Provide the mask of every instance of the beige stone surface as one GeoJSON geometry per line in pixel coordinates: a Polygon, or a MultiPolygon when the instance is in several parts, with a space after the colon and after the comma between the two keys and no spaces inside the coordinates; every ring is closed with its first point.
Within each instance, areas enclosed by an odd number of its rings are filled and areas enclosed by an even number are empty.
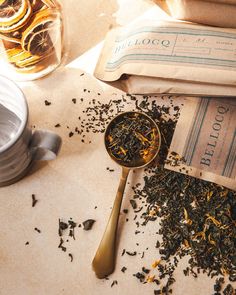
{"type": "MultiPolygon", "coordinates": [[[[143,285],[136,281],[132,274],[140,270],[142,266],[150,267],[153,261],[159,258],[155,248],[157,223],[153,223],[142,229],[143,234],[135,235],[136,226],[133,220],[134,214],[129,204],[129,200],[133,194],[131,187],[143,177],[143,170],[138,170],[130,175],[122,208],[129,208],[129,214],[121,214],[119,236],[117,263],[116,270],[109,280],[97,280],[91,268],[91,262],[104,230],[117,189],[121,169],[111,161],[104,148],[102,134],[91,134],[86,137],[86,144],[82,143],[79,134],[69,138],[68,134],[74,127],[79,126],[78,116],[84,116],[83,111],[93,98],[98,99],[97,92],[101,93],[100,100],[105,103],[112,99],[119,99],[123,94],[113,89],[105,89],[93,78],[87,74],[81,77],[81,69],[64,68],[57,71],[45,79],[25,85],[24,90],[28,99],[31,119],[31,124],[38,128],[49,129],[59,133],[63,139],[63,145],[60,155],[55,161],[39,164],[33,169],[32,173],[19,182],[11,186],[0,189],[0,220],[1,224],[0,237],[0,295],[40,295],[44,294],[57,295],[61,294],[72,295],[121,294],[153,294],[153,284],[143,285]],[[96,222],[92,230],[87,232],[77,227],[75,231],[76,240],[71,239],[66,243],[67,252],[62,252],[58,247],[60,240],[58,234],[58,218],[67,221],[71,216],[75,222],[80,223],[89,218],[94,218],[96,222]],[[121,256],[123,248],[130,251],[137,251],[138,255],[133,258],[127,255],[121,256]],[[31,208],[31,197],[33,193],[39,201],[35,207],[31,208]],[[49,106],[43,105],[45,98],[53,103],[49,106]],[[120,271],[123,266],[128,267],[125,274],[120,271]],[[112,280],[117,280],[118,284],[111,288],[112,280]],[[72,263],[67,253],[72,253],[74,258],[72,263]],[[113,173],[107,172],[106,167],[114,169],[113,173]],[[77,104],[72,103],[71,98],[77,98],[77,104]],[[84,94],[84,88],[89,89],[90,93],[84,94]],[[79,103],[80,97],[84,97],[84,103],[79,103]],[[41,233],[34,231],[35,226],[40,229],[41,233]],[[62,124],[60,128],[53,127],[58,123],[62,124]],[[145,256],[141,259],[144,250],[145,256]],[[28,241],[30,245],[24,245],[28,241]],[[92,143],[88,144],[91,139],[92,143]]],[[[185,279],[181,273],[176,272],[177,280],[174,294],[182,294],[182,290],[192,295],[210,294],[211,284],[202,285],[201,280],[185,279]]],[[[127,111],[131,106],[127,105],[127,111]]]]}
{"type": "MultiPolygon", "coordinates": [[[[92,67],[92,58],[96,60],[97,46],[103,39],[108,28],[116,22],[127,22],[127,18],[122,20],[122,11],[130,10],[131,16],[134,12],[140,14],[150,7],[150,2],[138,1],[130,1],[130,6],[124,1],[105,0],[101,1],[84,1],[66,0],[66,10],[68,38],[68,57],[65,65],[47,77],[37,81],[19,84],[25,93],[28,101],[32,126],[39,129],[49,129],[61,135],[63,144],[59,157],[54,161],[37,164],[29,175],[16,184],[0,189],[0,295],[104,295],[153,294],[153,284],[141,284],[132,276],[143,267],[150,267],[152,262],[158,258],[158,253],[155,249],[157,222],[143,228],[144,234],[134,235],[136,228],[132,208],[127,215],[122,213],[120,217],[119,239],[116,270],[109,280],[97,280],[91,268],[91,262],[104,230],[117,189],[121,169],[110,160],[104,149],[102,134],[90,134],[86,136],[85,143],[81,142],[81,136],[75,134],[71,139],[68,135],[76,126],[80,127],[78,117],[86,115],[82,112],[93,98],[105,102],[122,97],[122,93],[99,82],[81,67],[92,67]],[[90,218],[96,219],[96,223],[91,231],[85,231],[77,226],[75,232],[76,241],[71,238],[65,244],[68,252],[63,252],[59,249],[58,222],[59,217],[66,221],[70,218],[79,223],[90,218]],[[123,249],[138,252],[137,257],[121,256],[123,249]],[[33,193],[39,201],[33,209],[30,199],[33,193]],[[45,98],[53,104],[46,107],[44,103],[45,98]],[[128,267],[125,274],[120,271],[123,266],[128,267]],[[118,284],[111,288],[112,280],[117,280],[118,284]],[[72,253],[74,258],[72,263],[67,253],[72,253]],[[106,167],[114,169],[113,173],[107,172],[106,167]],[[77,98],[77,104],[72,104],[72,98],[77,98]],[[35,232],[34,227],[41,229],[41,233],[35,232]],[[60,128],[53,127],[58,123],[62,124],[60,128]],[[85,100],[80,103],[80,97],[85,100]],[[144,250],[145,256],[141,259],[144,250]]],[[[175,273],[176,282],[173,294],[203,295],[212,294],[212,283],[204,276],[200,276],[198,280],[183,277],[181,269],[175,273]]],[[[122,208],[130,208],[129,200],[133,193],[131,188],[143,175],[143,169],[130,174],[122,208]]],[[[131,108],[127,103],[127,111],[131,108]]]]}

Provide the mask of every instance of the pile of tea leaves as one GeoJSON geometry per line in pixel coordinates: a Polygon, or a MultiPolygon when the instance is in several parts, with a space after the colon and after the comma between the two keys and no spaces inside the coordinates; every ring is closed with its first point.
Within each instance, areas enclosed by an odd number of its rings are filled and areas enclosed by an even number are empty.
{"type": "Polygon", "coordinates": [[[109,152],[116,161],[119,161],[120,164],[126,166],[131,167],[139,165],[143,165],[152,159],[155,154],[156,147],[157,147],[160,140],[157,128],[155,124],[149,117],[145,116],[141,113],[135,112],[127,112],[117,117],[112,122],[107,129],[105,136],[105,144],[109,152]]]}
{"type": "MultiPolygon", "coordinates": [[[[135,193],[134,197],[141,196],[145,199],[148,205],[146,212],[142,212],[143,225],[150,221],[158,220],[160,227],[158,234],[162,237],[162,243],[160,244],[159,251],[163,263],[159,265],[161,278],[167,276],[168,278],[164,291],[155,294],[170,294],[170,280],[173,284],[173,273],[178,264],[179,259],[189,254],[188,266],[184,271],[184,275],[192,275],[196,277],[201,271],[205,273],[210,277],[227,275],[230,281],[236,281],[236,192],[231,191],[215,184],[197,179],[189,176],[166,170],[161,166],[152,169],[150,175],[144,177],[145,184],[140,190],[140,186],[134,188],[135,193]],[[175,257],[174,261],[169,269],[165,269],[165,267],[173,256],[175,257]]],[[[231,293],[223,293],[233,295],[235,292],[232,287],[231,293]]],[[[217,292],[213,294],[221,294],[217,292]]]]}
{"type": "MultiPolygon", "coordinates": [[[[140,199],[145,202],[147,206],[144,212],[140,212],[143,227],[150,221],[157,221],[159,226],[158,235],[158,240],[156,246],[158,248],[161,259],[156,266],[159,271],[159,278],[155,277],[152,281],[158,285],[164,278],[165,284],[158,289],[154,290],[154,294],[172,294],[171,286],[175,281],[174,276],[174,272],[177,267],[180,260],[187,255],[188,259],[188,266],[182,271],[186,277],[190,275],[197,277],[200,272],[205,273],[212,278],[216,277],[213,294],[235,295],[236,291],[231,284],[228,284],[221,293],[225,277],[232,282],[236,282],[236,192],[216,184],[172,171],[166,170],[164,166],[167,152],[170,145],[175,125],[176,120],[164,120],[156,117],[155,113],[155,109],[147,112],[156,122],[159,126],[162,134],[162,144],[158,161],[150,168],[145,169],[144,183],[142,187],[139,182],[133,189],[134,193],[133,199],[140,199]],[[158,243],[161,236],[162,243],[158,243]]],[[[150,282],[150,274],[140,271],[134,274],[142,283],[150,282]]]]}
{"type": "Polygon", "coordinates": [[[197,179],[180,173],[164,169],[165,161],[177,121],[180,114],[180,108],[181,104],[177,105],[174,96],[164,96],[160,98],[148,96],[123,95],[108,102],[99,101],[100,94],[96,99],[92,99],[88,106],[83,112],[85,116],[79,117],[80,125],[78,133],[86,138],[90,133],[104,133],[106,127],[115,116],[124,111],[138,111],[149,115],[157,124],[161,133],[161,148],[156,161],[151,167],[145,169],[142,184],[138,183],[133,187],[134,193],[132,201],[141,200],[144,205],[140,211],[134,206],[135,217],[138,214],[143,223],[138,225],[145,227],[148,222],[155,222],[158,230],[156,247],[160,257],[154,266],[158,271],[158,275],[152,276],[151,271],[143,266],[134,276],[142,283],[153,282],[155,287],[154,294],[172,294],[172,287],[175,281],[174,274],[182,258],[188,258],[188,265],[183,271],[184,275],[197,277],[199,273],[204,273],[215,280],[212,295],[236,295],[235,290],[231,283],[225,284],[228,280],[232,282],[236,281],[236,192],[230,190],[216,184],[197,179]]]}

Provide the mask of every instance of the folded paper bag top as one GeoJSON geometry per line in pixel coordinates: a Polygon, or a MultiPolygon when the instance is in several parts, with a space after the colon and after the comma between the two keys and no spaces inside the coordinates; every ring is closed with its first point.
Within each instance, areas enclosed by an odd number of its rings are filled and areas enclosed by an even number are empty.
{"type": "Polygon", "coordinates": [[[223,27],[236,28],[236,17],[235,19],[236,11],[236,0],[198,0],[200,1],[192,0],[168,0],[162,1],[158,0],[154,0],[155,3],[160,5],[164,10],[174,18],[208,25],[223,27]]]}
{"type": "Polygon", "coordinates": [[[211,27],[179,22],[163,22],[152,20],[141,20],[123,27],[114,29],[109,32],[95,70],[95,76],[99,79],[130,93],[140,93],[144,94],[153,93],[169,93],[199,95],[230,96],[236,96],[236,57],[235,53],[236,43],[236,30],[211,27]]]}

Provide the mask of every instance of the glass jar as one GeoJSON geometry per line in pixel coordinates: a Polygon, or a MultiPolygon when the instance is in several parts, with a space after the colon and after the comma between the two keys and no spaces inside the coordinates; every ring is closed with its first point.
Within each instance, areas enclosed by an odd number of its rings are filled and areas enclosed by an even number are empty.
{"type": "Polygon", "coordinates": [[[16,80],[31,80],[36,79],[48,74],[60,65],[62,56],[63,23],[62,18],[62,6],[58,0],[0,0],[0,45],[1,55],[4,61],[0,67],[0,73],[10,77],[16,80]]]}

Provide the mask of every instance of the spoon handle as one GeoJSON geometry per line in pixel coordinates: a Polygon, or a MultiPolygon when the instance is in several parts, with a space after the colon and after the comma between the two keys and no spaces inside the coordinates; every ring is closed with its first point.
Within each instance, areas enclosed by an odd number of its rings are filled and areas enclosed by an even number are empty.
{"type": "Polygon", "coordinates": [[[119,217],[121,205],[126,184],[130,169],[128,168],[122,167],[122,174],[113,207],[111,214],[102,239],[98,248],[95,256],[92,263],[93,268],[97,277],[100,279],[104,278],[113,272],[115,267],[115,250],[116,236],[117,228],[119,217]]]}

